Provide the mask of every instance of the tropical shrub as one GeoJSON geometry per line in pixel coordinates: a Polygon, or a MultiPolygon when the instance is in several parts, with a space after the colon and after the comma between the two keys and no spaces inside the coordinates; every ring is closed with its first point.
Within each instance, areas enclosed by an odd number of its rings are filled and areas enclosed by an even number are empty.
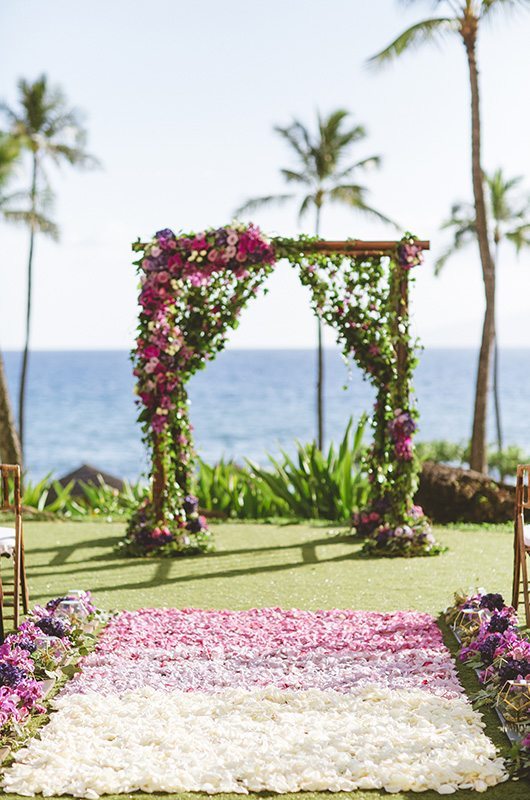
{"type": "MultiPolygon", "coordinates": [[[[420,461],[432,461],[439,463],[468,468],[470,456],[470,444],[456,443],[443,440],[435,440],[427,442],[417,442],[416,447],[416,453],[420,461]]],[[[488,454],[488,464],[490,474],[503,480],[506,476],[515,475],[517,464],[528,463],[530,458],[523,449],[515,445],[509,445],[501,451],[490,447],[488,454]]]]}
{"type": "MultiPolygon", "coordinates": [[[[363,439],[368,419],[363,416],[355,428],[351,419],[338,447],[331,443],[326,455],[322,453],[315,442],[304,444],[297,442],[295,457],[282,450],[279,458],[267,455],[269,466],[263,468],[250,462],[243,466],[231,461],[221,461],[213,466],[199,460],[193,488],[201,509],[218,516],[241,519],[264,519],[274,517],[339,520],[346,521],[366,503],[369,491],[363,439]]],[[[75,493],[73,480],[64,487],[49,475],[36,483],[26,482],[22,505],[37,512],[79,519],[95,515],[109,519],[127,517],[148,495],[148,487],[143,483],[132,484],[125,482],[121,492],[101,482],[97,484],[77,483],[83,494],[75,493]]]]}
{"type": "Polygon", "coordinates": [[[364,415],[354,430],[352,419],[348,424],[343,439],[337,449],[332,442],[326,455],[322,453],[315,442],[304,445],[298,442],[296,457],[292,459],[285,451],[281,451],[281,460],[268,456],[273,469],[263,469],[249,462],[251,469],[270,489],[275,497],[283,500],[293,517],[349,521],[352,513],[365,505],[369,494],[369,481],[364,459],[366,451],[363,442],[367,419],[364,415]]]}

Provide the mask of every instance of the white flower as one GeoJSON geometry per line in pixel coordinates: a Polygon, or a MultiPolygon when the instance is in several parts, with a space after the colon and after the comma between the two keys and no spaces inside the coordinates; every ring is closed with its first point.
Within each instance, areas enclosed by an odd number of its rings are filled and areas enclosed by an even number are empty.
{"type": "Polygon", "coordinates": [[[444,698],[418,689],[394,690],[371,685],[343,694],[331,690],[285,691],[274,688],[253,690],[229,689],[215,695],[202,692],[162,692],[146,687],[120,696],[92,694],[63,696],[56,700],[57,711],[40,736],[15,754],[15,762],[6,772],[3,783],[4,791],[18,794],[71,795],[93,799],[100,795],[135,792],[248,792],[349,791],[374,788],[392,792],[434,790],[445,794],[464,787],[481,791],[506,779],[502,761],[496,757],[495,747],[484,734],[481,719],[464,697],[444,698]]]}

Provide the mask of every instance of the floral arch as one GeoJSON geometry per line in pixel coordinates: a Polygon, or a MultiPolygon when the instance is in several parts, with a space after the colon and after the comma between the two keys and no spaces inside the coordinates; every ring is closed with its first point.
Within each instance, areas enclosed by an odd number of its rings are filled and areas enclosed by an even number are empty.
{"type": "Polygon", "coordinates": [[[423,261],[422,251],[430,246],[410,235],[397,242],[325,241],[304,237],[296,239],[266,238],[256,226],[239,223],[198,233],[176,234],[169,229],[159,230],[151,241],[133,243],[140,280],[138,337],[132,355],[144,439],[152,457],[151,492],[131,518],[122,546],[129,555],[179,555],[212,549],[212,535],[192,493],[194,455],[186,389],[187,380],[224,348],[228,332],[236,325],[240,313],[258,291],[278,260],[285,258],[298,270],[302,283],[311,289],[313,311],[335,329],[346,356],[355,360],[376,389],[377,398],[372,419],[373,441],[366,464],[372,489],[370,507],[352,519],[359,535],[366,537],[365,551],[393,555],[435,554],[438,550],[422,511],[413,505],[418,472],[412,439],[416,426],[417,411],[413,402],[411,380],[416,359],[409,329],[408,295],[411,270],[423,261]]]}

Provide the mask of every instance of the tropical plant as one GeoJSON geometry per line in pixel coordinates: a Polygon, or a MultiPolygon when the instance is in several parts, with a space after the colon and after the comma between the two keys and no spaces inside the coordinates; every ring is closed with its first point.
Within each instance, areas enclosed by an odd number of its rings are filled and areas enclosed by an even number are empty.
{"type": "MultiPolygon", "coordinates": [[[[469,465],[471,446],[467,444],[450,442],[445,440],[436,440],[425,442],[416,443],[416,452],[420,462],[429,461],[463,467],[469,465]]],[[[515,476],[517,465],[523,463],[528,463],[529,456],[521,447],[514,445],[508,445],[502,451],[491,447],[488,452],[488,462],[490,474],[498,476],[502,481],[508,475],[515,476]]]]}
{"type": "Polygon", "coordinates": [[[420,462],[429,461],[433,461],[439,463],[455,464],[461,466],[466,459],[466,445],[461,443],[456,443],[445,440],[433,440],[428,442],[420,441],[416,442],[416,453],[420,462]]]}
{"type": "MultiPolygon", "coordinates": [[[[364,141],[367,136],[365,128],[357,123],[346,128],[349,112],[339,109],[324,117],[317,113],[317,128],[315,134],[298,119],[285,128],[277,126],[273,129],[290,147],[297,162],[295,168],[282,168],[280,172],[285,181],[295,187],[297,191],[249,199],[235,213],[237,217],[269,205],[295,201],[299,202],[298,216],[301,220],[310,209],[314,209],[315,217],[314,234],[320,236],[322,207],[328,203],[338,203],[352,208],[361,213],[389,224],[395,224],[380,212],[369,205],[367,199],[368,189],[356,181],[356,176],[370,167],[380,167],[382,157],[373,155],[345,164],[354,146],[364,141]]],[[[317,358],[316,406],[317,412],[317,439],[320,450],[324,445],[324,368],[322,323],[319,318],[317,328],[318,345],[317,358]]]]}
{"type": "Polygon", "coordinates": [[[91,167],[97,164],[96,160],[85,151],[86,134],[78,111],[69,107],[66,99],[60,89],[49,87],[47,77],[43,75],[32,83],[22,79],[18,83],[18,104],[16,108],[12,108],[4,102],[0,103],[0,112],[8,122],[10,132],[22,149],[30,153],[31,175],[28,197],[28,208],[16,215],[29,229],[29,249],[27,273],[27,291],[25,337],[19,392],[19,435],[23,451],[24,445],[24,417],[30,336],[34,250],[36,234],[43,233],[57,239],[58,227],[49,217],[47,212],[53,198],[46,172],[48,162],[58,166],[64,163],[77,167],[91,167]]]}
{"type": "Polygon", "coordinates": [[[242,519],[265,519],[273,517],[287,517],[291,513],[288,504],[273,492],[268,483],[254,473],[253,469],[240,466],[232,461],[221,461],[214,465],[210,465],[199,459],[197,476],[194,491],[198,498],[200,507],[217,515],[242,519]]]}
{"type": "MultiPolygon", "coordinates": [[[[495,271],[499,266],[500,245],[505,241],[513,245],[517,254],[530,245],[530,195],[519,192],[523,176],[507,178],[500,168],[490,174],[485,174],[485,181],[487,190],[486,203],[491,240],[490,244],[494,257],[495,271]]],[[[442,229],[451,231],[453,241],[437,260],[435,266],[437,274],[442,270],[448,259],[471,243],[476,241],[476,229],[474,208],[470,203],[458,202],[452,206],[450,217],[442,224],[442,229]]],[[[499,357],[497,324],[494,320],[495,327],[493,373],[493,390],[498,452],[503,452],[503,441],[500,403],[499,380],[499,357]]]]}
{"type": "MultiPolygon", "coordinates": [[[[487,470],[487,417],[488,397],[495,332],[495,268],[490,245],[481,160],[481,133],[480,98],[476,46],[481,23],[497,12],[529,6],[530,0],[435,0],[435,6],[447,9],[447,14],[420,21],[409,27],[388,46],[371,59],[371,63],[381,65],[392,61],[407,51],[426,43],[439,43],[448,35],[459,36],[464,46],[467,58],[471,95],[471,146],[472,178],[476,232],[479,248],[485,292],[486,305],[477,372],[470,461],[473,469],[483,472],[487,470]]],[[[408,5],[416,4],[421,0],[403,0],[408,5]]]]}
{"type": "Polygon", "coordinates": [[[354,430],[352,419],[348,424],[342,441],[337,449],[332,442],[326,456],[316,442],[304,445],[298,442],[296,459],[292,459],[285,451],[281,451],[282,461],[268,456],[273,470],[263,469],[249,462],[252,471],[269,486],[275,497],[280,498],[285,502],[292,516],[299,518],[322,519],[345,521],[350,519],[352,512],[360,510],[367,504],[369,493],[369,482],[363,464],[365,453],[363,439],[368,419],[364,415],[354,430]]]}

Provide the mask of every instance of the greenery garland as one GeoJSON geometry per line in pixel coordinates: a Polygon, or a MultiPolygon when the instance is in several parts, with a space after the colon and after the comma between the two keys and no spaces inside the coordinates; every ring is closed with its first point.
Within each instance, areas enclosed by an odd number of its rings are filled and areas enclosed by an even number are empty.
{"type": "Polygon", "coordinates": [[[378,391],[372,424],[374,435],[368,466],[372,489],[371,506],[352,521],[359,533],[366,536],[365,552],[386,555],[415,555],[439,552],[422,511],[412,505],[419,471],[411,439],[416,427],[417,411],[410,401],[412,372],[416,363],[415,344],[410,337],[405,293],[410,269],[422,262],[421,250],[411,235],[406,236],[391,256],[349,256],[312,250],[313,238],[267,240],[255,226],[236,224],[203,232],[177,235],[167,229],[158,232],[148,245],[137,243],[132,247],[142,255],[136,263],[140,276],[140,312],[136,347],[132,355],[145,442],[153,454],[152,492],[131,518],[122,547],[131,555],[176,555],[205,551],[212,546],[212,537],[191,493],[194,459],[186,386],[187,381],[225,346],[228,331],[237,326],[240,313],[270,273],[275,262],[284,257],[299,270],[302,283],[311,289],[313,311],[325,322],[335,328],[345,356],[355,361],[378,391]]]}

